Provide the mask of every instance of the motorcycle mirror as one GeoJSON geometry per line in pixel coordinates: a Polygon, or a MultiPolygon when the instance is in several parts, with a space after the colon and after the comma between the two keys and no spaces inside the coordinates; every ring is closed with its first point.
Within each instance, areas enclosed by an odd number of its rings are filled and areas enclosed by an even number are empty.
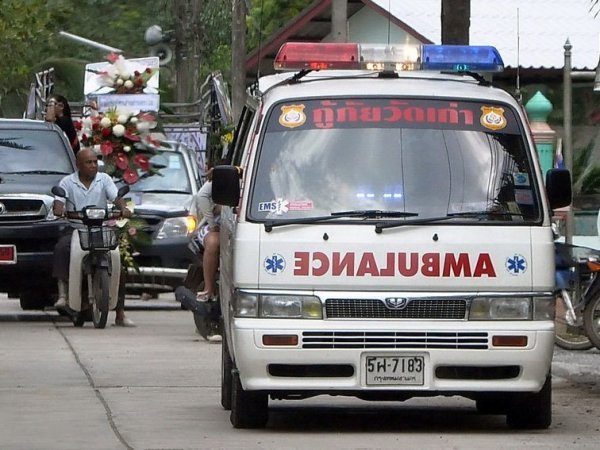
{"type": "Polygon", "coordinates": [[[66,193],[64,189],[59,186],[53,186],[51,189],[52,194],[53,194],[56,196],[64,198],[66,197],[66,193]]]}
{"type": "Polygon", "coordinates": [[[118,191],[117,197],[120,198],[124,197],[130,190],[130,187],[127,185],[123,185],[125,186],[120,187],[118,191]]]}

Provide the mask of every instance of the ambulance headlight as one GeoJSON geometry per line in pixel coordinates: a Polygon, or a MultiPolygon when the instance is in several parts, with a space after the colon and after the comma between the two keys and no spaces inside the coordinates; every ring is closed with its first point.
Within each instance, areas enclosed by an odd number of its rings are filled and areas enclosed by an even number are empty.
{"type": "Polygon", "coordinates": [[[241,291],[237,291],[232,304],[234,317],[276,318],[317,319],[322,319],[322,303],[318,297],[313,296],[278,294],[260,294],[241,291]]]}
{"type": "Polygon", "coordinates": [[[312,296],[284,295],[261,295],[260,299],[261,301],[260,316],[264,318],[293,318],[322,319],[322,305],[318,297],[312,296]]]}
{"type": "Polygon", "coordinates": [[[530,297],[479,297],[472,300],[469,313],[469,320],[530,320],[532,317],[531,311],[532,307],[532,302],[530,297]]]}

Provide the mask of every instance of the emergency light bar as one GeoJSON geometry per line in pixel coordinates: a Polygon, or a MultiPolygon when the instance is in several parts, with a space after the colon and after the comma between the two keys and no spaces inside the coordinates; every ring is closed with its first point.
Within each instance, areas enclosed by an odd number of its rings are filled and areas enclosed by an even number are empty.
{"type": "Polygon", "coordinates": [[[448,45],[395,45],[344,43],[319,43],[289,42],[282,45],[275,58],[274,67],[278,70],[301,70],[305,69],[316,70],[335,69],[339,70],[350,69],[358,70],[362,69],[378,71],[410,71],[425,70],[463,72],[499,72],[503,70],[504,66],[502,59],[496,48],[488,46],[448,45]]]}

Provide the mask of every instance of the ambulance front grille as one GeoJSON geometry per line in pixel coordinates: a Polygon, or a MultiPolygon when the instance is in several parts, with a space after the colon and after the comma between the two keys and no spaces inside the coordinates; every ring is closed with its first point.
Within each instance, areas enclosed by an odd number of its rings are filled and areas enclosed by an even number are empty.
{"type": "Polygon", "coordinates": [[[339,349],[360,348],[403,349],[488,349],[488,332],[445,332],[409,331],[405,332],[391,331],[364,332],[350,331],[304,331],[302,335],[302,348],[309,349],[320,349],[331,348],[339,349]]]}
{"type": "Polygon", "coordinates": [[[327,319],[437,319],[449,319],[462,320],[466,318],[467,305],[465,299],[416,299],[408,300],[406,304],[403,308],[393,309],[386,306],[384,300],[376,299],[327,299],[325,303],[326,315],[327,319]]]}

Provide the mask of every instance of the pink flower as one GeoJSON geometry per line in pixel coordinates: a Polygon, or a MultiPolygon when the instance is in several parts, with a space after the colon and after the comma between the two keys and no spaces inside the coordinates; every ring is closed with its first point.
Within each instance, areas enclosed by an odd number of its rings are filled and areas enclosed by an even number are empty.
{"type": "Polygon", "coordinates": [[[136,171],[129,168],[128,168],[124,171],[123,176],[123,180],[128,184],[132,184],[138,181],[139,177],[136,171]]]}
{"type": "Polygon", "coordinates": [[[133,227],[130,227],[128,230],[128,234],[131,236],[135,236],[137,234],[137,230],[133,227]]]}
{"type": "Polygon", "coordinates": [[[129,161],[127,157],[124,153],[120,153],[116,156],[115,160],[115,164],[119,169],[123,170],[127,169],[129,165],[129,161]]]}
{"type": "Polygon", "coordinates": [[[107,156],[113,153],[113,147],[111,143],[106,141],[105,141],[101,143],[100,148],[101,153],[105,156],[107,156]]]}
{"type": "Polygon", "coordinates": [[[149,168],[149,160],[146,156],[141,154],[137,154],[134,158],[134,163],[142,169],[142,170],[147,171],[149,168]]]}
{"type": "Polygon", "coordinates": [[[106,59],[110,62],[114,64],[119,58],[120,55],[116,53],[112,52],[106,56],[106,59]]]}

